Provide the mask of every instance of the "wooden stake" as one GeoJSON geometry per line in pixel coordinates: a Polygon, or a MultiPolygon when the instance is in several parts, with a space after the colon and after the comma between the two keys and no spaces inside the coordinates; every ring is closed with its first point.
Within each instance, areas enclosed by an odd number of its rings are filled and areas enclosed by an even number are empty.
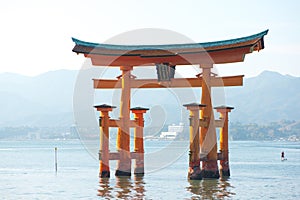
{"type": "Polygon", "coordinates": [[[55,147],[54,151],[55,149],[55,171],[57,174],[57,147],[55,147]]]}

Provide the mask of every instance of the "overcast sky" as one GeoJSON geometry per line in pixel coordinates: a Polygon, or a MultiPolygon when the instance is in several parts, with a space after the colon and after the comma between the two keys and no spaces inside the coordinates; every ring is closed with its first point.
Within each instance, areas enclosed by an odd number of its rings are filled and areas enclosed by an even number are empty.
{"type": "Polygon", "coordinates": [[[86,41],[101,43],[119,34],[136,29],[151,28],[168,29],[182,34],[196,42],[204,42],[231,39],[251,35],[269,29],[269,33],[265,38],[265,50],[247,55],[244,63],[229,64],[217,66],[220,75],[232,75],[243,74],[247,77],[255,76],[265,70],[276,71],[280,73],[300,76],[300,1],[294,0],[281,1],[277,0],[253,0],[249,1],[235,0],[218,1],[214,0],[198,0],[190,1],[174,0],[170,1],[154,0],[149,1],[137,0],[102,1],[98,0],[74,0],[70,1],[56,0],[12,0],[0,2],[0,42],[1,46],[0,51],[0,72],[12,72],[32,76],[53,70],[62,69],[68,69],[79,70],[84,61],[84,57],[71,52],[74,45],[71,36],[86,41]]]}

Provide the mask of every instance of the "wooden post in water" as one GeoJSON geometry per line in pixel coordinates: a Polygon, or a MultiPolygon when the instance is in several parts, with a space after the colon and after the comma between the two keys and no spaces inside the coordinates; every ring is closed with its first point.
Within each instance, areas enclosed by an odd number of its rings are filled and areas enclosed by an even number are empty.
{"type": "Polygon", "coordinates": [[[137,123],[134,130],[134,153],[136,153],[137,154],[135,158],[135,165],[134,174],[137,175],[143,175],[144,173],[144,144],[143,137],[144,125],[144,121],[143,114],[147,112],[148,108],[136,107],[130,109],[134,115],[136,122],[137,123]]]}
{"type": "Polygon", "coordinates": [[[117,169],[115,173],[116,176],[131,176],[131,166],[130,143],[130,96],[131,88],[130,83],[132,66],[121,66],[120,69],[122,72],[121,80],[122,84],[121,94],[120,111],[120,126],[118,130],[117,141],[117,149],[120,155],[120,159],[117,162],[117,169]]]}
{"type": "Polygon", "coordinates": [[[104,178],[110,177],[109,158],[109,112],[116,106],[105,105],[107,104],[101,104],[103,105],[93,106],[98,110],[96,111],[100,111],[99,123],[100,131],[100,148],[99,153],[100,169],[99,176],[104,178]]]}
{"type": "Polygon", "coordinates": [[[200,118],[206,122],[206,126],[201,126],[200,139],[200,146],[202,150],[205,147],[210,149],[204,149],[209,152],[205,152],[207,160],[202,161],[202,174],[203,178],[219,178],[219,173],[217,159],[217,152],[216,131],[214,121],[214,115],[212,106],[211,93],[211,69],[213,68],[213,64],[203,64],[199,66],[202,68],[202,89],[201,104],[206,105],[206,106],[202,111],[201,109],[201,114],[200,118]],[[206,137],[214,138],[214,140],[206,140],[206,143],[204,144],[206,137]],[[209,142],[215,142],[210,144],[209,142]]]}
{"type": "Polygon", "coordinates": [[[202,179],[200,165],[200,147],[199,138],[200,140],[199,133],[199,110],[205,107],[205,105],[194,103],[190,103],[192,104],[186,104],[182,106],[185,106],[190,112],[190,146],[189,159],[189,163],[188,178],[192,180],[200,180],[202,179]]]}
{"type": "Polygon", "coordinates": [[[231,112],[232,109],[234,109],[233,107],[223,106],[215,107],[215,108],[220,114],[220,119],[224,121],[223,123],[223,127],[221,127],[220,132],[220,151],[221,155],[220,164],[220,173],[222,177],[226,177],[230,176],[229,162],[228,139],[228,113],[231,112]]]}
{"type": "Polygon", "coordinates": [[[55,149],[55,171],[57,174],[57,147],[55,147],[54,151],[55,149]]]}

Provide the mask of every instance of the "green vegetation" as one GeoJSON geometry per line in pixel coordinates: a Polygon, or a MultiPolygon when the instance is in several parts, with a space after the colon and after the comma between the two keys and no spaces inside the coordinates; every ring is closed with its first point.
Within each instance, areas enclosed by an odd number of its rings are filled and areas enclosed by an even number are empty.
{"type": "MultiPolygon", "coordinates": [[[[252,123],[247,124],[243,124],[239,122],[234,122],[230,123],[229,132],[229,139],[232,140],[273,140],[300,141],[300,121],[290,120],[281,120],[281,121],[264,124],[252,123]]],[[[62,126],[58,127],[40,127],[20,126],[18,127],[4,127],[0,128],[0,140],[17,140],[30,139],[28,140],[37,139],[79,139],[78,134],[75,126],[67,127],[62,126]]],[[[184,134],[179,135],[178,140],[189,140],[189,130],[188,126],[184,126],[184,134]]],[[[153,130],[147,130],[148,133],[153,133],[153,130]]],[[[161,131],[167,131],[167,126],[161,131]]],[[[145,136],[149,135],[146,132],[145,136]]],[[[113,137],[114,133],[110,136],[113,137]]]]}
{"type": "Polygon", "coordinates": [[[230,124],[229,137],[232,140],[286,140],[295,141],[300,139],[300,121],[288,120],[282,120],[278,122],[273,122],[266,124],[261,125],[256,123],[244,124],[243,124],[239,122],[232,123],[230,124]]]}

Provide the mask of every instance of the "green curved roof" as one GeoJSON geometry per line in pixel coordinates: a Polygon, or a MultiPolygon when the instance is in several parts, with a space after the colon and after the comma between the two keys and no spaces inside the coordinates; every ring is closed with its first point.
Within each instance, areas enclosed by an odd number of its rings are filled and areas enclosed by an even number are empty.
{"type": "Polygon", "coordinates": [[[73,42],[75,42],[76,45],[85,47],[94,48],[98,48],[110,50],[130,51],[137,50],[157,50],[157,49],[161,50],[182,49],[204,48],[210,48],[220,46],[225,46],[230,45],[247,42],[250,41],[263,38],[268,32],[268,30],[265,30],[265,31],[252,35],[244,37],[233,39],[218,41],[213,42],[197,43],[177,44],[155,45],[124,45],[106,44],[87,42],[79,40],[75,38],[72,38],[73,42]]]}

